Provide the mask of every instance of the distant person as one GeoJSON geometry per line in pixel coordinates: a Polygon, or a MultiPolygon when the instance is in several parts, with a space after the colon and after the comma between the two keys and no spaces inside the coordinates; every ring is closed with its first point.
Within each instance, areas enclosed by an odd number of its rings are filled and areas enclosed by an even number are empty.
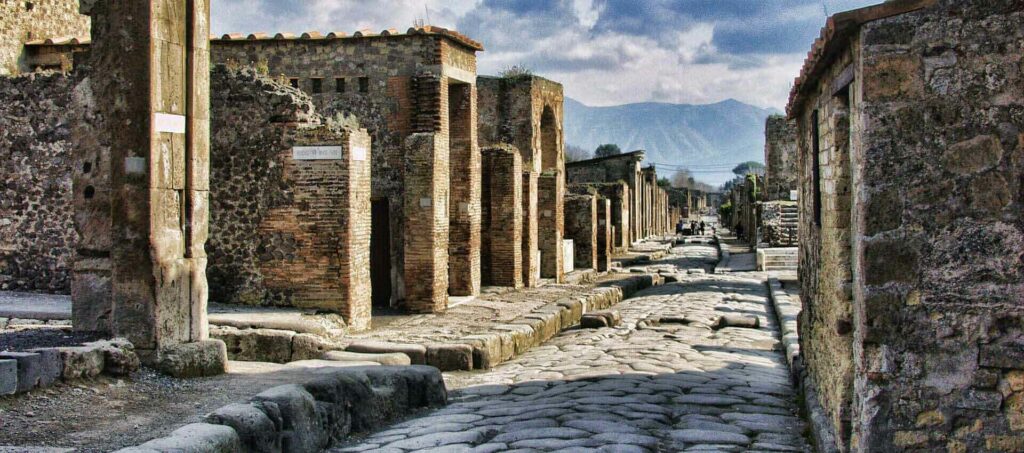
{"type": "Polygon", "coordinates": [[[705,235],[706,223],[702,220],[699,225],[700,235],[705,235]]]}
{"type": "Polygon", "coordinates": [[[690,227],[691,229],[691,235],[697,235],[698,233],[698,225],[696,221],[691,221],[690,227]]]}

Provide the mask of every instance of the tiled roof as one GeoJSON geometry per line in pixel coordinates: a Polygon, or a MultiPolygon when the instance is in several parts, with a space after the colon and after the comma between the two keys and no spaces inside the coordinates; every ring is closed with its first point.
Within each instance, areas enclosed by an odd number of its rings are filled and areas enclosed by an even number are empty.
{"type": "MultiPolygon", "coordinates": [[[[371,37],[403,36],[395,29],[384,30],[379,33],[364,29],[355,32],[351,35],[341,31],[333,31],[326,34],[316,31],[305,32],[299,35],[285,32],[272,34],[260,32],[248,34],[232,33],[210,37],[211,41],[258,41],[285,40],[318,40],[349,39],[371,37]]],[[[484,51],[482,44],[456,31],[429,25],[428,26],[409,28],[404,35],[437,35],[445,37],[461,45],[477,51],[484,51]]],[[[90,37],[64,37],[41,40],[36,40],[26,43],[27,46],[60,46],[84,44],[90,44],[90,37]]]]}
{"type": "Polygon", "coordinates": [[[791,117],[795,114],[794,109],[802,100],[810,86],[831,61],[848,43],[851,36],[858,31],[863,24],[873,21],[906,13],[933,6],[938,0],[890,0],[881,4],[839,13],[828,18],[825,26],[821,30],[820,37],[816,39],[792,88],[786,113],[791,117]]]}
{"type": "MultiPolygon", "coordinates": [[[[297,36],[292,33],[279,33],[272,35],[265,33],[255,33],[247,35],[237,34],[225,34],[219,37],[212,37],[212,41],[241,41],[264,40],[318,40],[333,39],[374,37],[403,36],[398,30],[391,28],[377,33],[367,29],[359,30],[350,35],[344,32],[336,31],[329,32],[325,35],[317,31],[307,32],[297,36]]],[[[482,44],[456,31],[430,25],[426,26],[409,28],[403,35],[440,35],[468,48],[478,51],[484,50],[482,44]]]]}

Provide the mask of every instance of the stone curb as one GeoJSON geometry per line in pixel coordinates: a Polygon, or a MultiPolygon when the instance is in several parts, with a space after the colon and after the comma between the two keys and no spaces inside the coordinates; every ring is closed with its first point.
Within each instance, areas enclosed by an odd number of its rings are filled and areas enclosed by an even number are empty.
{"type": "Polygon", "coordinates": [[[789,365],[794,383],[804,395],[804,409],[810,424],[814,443],[819,453],[838,453],[828,419],[819,403],[816,387],[803,368],[799,341],[798,320],[802,307],[783,291],[781,282],[776,277],[769,277],[766,282],[773,310],[780,326],[780,333],[785,352],[786,359],[789,365]]]}
{"type": "Polygon", "coordinates": [[[207,415],[202,422],[185,425],[165,437],[152,440],[137,446],[121,449],[118,453],[198,452],[237,453],[254,451],[291,453],[321,451],[344,440],[351,434],[372,431],[391,419],[405,415],[415,409],[447,405],[447,393],[441,373],[436,368],[424,366],[408,366],[400,367],[368,366],[341,369],[313,368],[309,370],[310,378],[306,383],[276,386],[260,393],[245,402],[227,405],[207,415]]]}
{"type": "Polygon", "coordinates": [[[637,274],[590,288],[585,294],[552,302],[506,323],[493,325],[486,331],[472,333],[461,338],[443,342],[403,343],[373,340],[333,341],[316,335],[276,329],[241,329],[225,326],[210,326],[211,337],[225,342],[230,360],[284,363],[321,358],[329,351],[344,351],[367,354],[406,354],[412,364],[433,366],[443,371],[459,371],[491,368],[547,341],[561,331],[579,324],[583,315],[589,312],[605,309],[619,303],[638,291],[664,283],[663,277],[656,274],[637,274]]]}
{"type": "Polygon", "coordinates": [[[139,368],[140,362],[131,343],[123,339],[117,339],[86,343],[81,346],[67,347],[37,348],[19,352],[0,352],[0,396],[26,392],[39,388],[50,387],[59,380],[67,382],[95,377],[101,374],[116,376],[126,376],[139,368]]]}

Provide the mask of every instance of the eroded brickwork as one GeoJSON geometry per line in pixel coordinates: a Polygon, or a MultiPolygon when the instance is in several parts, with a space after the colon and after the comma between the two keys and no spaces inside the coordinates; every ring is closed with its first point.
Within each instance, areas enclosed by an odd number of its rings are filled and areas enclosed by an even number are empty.
{"type": "MultiPolygon", "coordinates": [[[[24,43],[55,38],[88,36],[90,31],[89,17],[79,13],[79,0],[2,0],[0,4],[0,75],[9,75],[27,72],[32,69],[26,60],[24,43]]],[[[57,69],[69,69],[72,64],[69,60],[62,66],[59,59],[67,57],[59,55],[57,69]]]]}
{"type": "Polygon", "coordinates": [[[854,20],[835,20],[855,30],[836,32],[851,39],[823,42],[833,57],[805,71],[789,109],[798,122],[801,172],[801,273],[804,307],[800,345],[840,448],[856,451],[1020,451],[1024,446],[1024,386],[1020,385],[1024,364],[1024,222],[1021,217],[1024,194],[1024,122],[1020,114],[1024,105],[1020,24],[1024,21],[1024,5],[1009,0],[896,1],[846,15],[854,20]]]}
{"type": "Polygon", "coordinates": [[[554,172],[548,172],[538,177],[538,247],[540,251],[540,275],[544,278],[553,279],[557,282],[561,282],[564,278],[563,257],[564,217],[564,186],[562,174],[554,172]]]}
{"type": "Polygon", "coordinates": [[[575,269],[597,269],[598,249],[598,210],[597,195],[567,195],[564,200],[565,206],[565,238],[575,241],[573,254],[574,264],[575,269]]]}
{"type": "Polygon", "coordinates": [[[611,209],[609,223],[610,228],[612,253],[626,252],[630,246],[629,237],[629,219],[630,215],[629,188],[625,182],[615,182],[613,183],[603,183],[571,184],[567,187],[569,192],[575,194],[582,194],[597,193],[603,198],[608,200],[611,209]]]}
{"type": "Polygon", "coordinates": [[[54,74],[0,77],[0,149],[6,152],[0,163],[0,289],[69,294],[71,289],[71,271],[77,234],[74,228],[72,182],[72,172],[91,172],[92,168],[73,167],[72,126],[81,121],[79,111],[70,107],[73,102],[73,90],[79,81],[77,77],[54,74]]]}
{"type": "Polygon", "coordinates": [[[443,311],[447,308],[448,294],[448,284],[449,194],[448,174],[449,168],[448,148],[445,138],[437,134],[417,133],[407,138],[404,187],[406,191],[404,212],[407,216],[406,220],[404,266],[410,277],[405,279],[406,308],[413,313],[427,313],[443,311]]]}
{"type": "Polygon", "coordinates": [[[510,146],[485,148],[481,152],[483,161],[482,168],[482,236],[481,269],[484,285],[519,287],[523,286],[523,214],[523,192],[522,161],[518,150],[510,146]]]}
{"type": "Polygon", "coordinates": [[[765,133],[766,137],[765,154],[765,183],[763,199],[767,201],[785,200],[790,201],[790,192],[796,190],[798,182],[797,145],[796,141],[797,135],[795,122],[788,120],[785,116],[773,115],[766,120],[765,133]]]}
{"type": "Polygon", "coordinates": [[[603,272],[609,270],[611,266],[611,259],[614,253],[614,227],[612,221],[612,201],[601,196],[598,200],[597,213],[598,217],[597,228],[597,266],[596,270],[603,272]]]}
{"type": "Polygon", "coordinates": [[[629,204],[628,231],[629,245],[643,237],[641,227],[644,214],[643,203],[643,187],[640,164],[645,156],[641,150],[620,155],[577,162],[566,164],[566,175],[567,183],[574,184],[603,183],[611,183],[624,182],[628,188],[629,204]]]}
{"type": "Polygon", "coordinates": [[[369,283],[370,188],[369,137],[364,131],[354,131],[328,124],[316,113],[310,98],[301,91],[260,76],[251,70],[233,71],[218,66],[212,73],[211,128],[216,131],[211,146],[211,178],[218,183],[211,186],[211,219],[208,273],[212,300],[222,302],[314,308],[342,314],[349,325],[356,329],[369,327],[371,289],[369,283]],[[315,160],[295,159],[295,146],[341,146],[341,155],[315,160]]]}

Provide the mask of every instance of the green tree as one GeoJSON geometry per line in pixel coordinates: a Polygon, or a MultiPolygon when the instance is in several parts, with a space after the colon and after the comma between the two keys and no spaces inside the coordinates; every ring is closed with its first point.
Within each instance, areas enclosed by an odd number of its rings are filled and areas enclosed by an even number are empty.
{"type": "Polygon", "coordinates": [[[615,144],[603,144],[598,146],[594,154],[597,158],[605,157],[622,154],[622,152],[619,146],[615,144]]]}
{"type": "Polygon", "coordinates": [[[744,162],[738,165],[732,170],[734,174],[740,177],[744,177],[748,174],[756,174],[763,175],[765,171],[765,167],[762,163],[754,161],[747,161],[749,162],[744,162]]]}

